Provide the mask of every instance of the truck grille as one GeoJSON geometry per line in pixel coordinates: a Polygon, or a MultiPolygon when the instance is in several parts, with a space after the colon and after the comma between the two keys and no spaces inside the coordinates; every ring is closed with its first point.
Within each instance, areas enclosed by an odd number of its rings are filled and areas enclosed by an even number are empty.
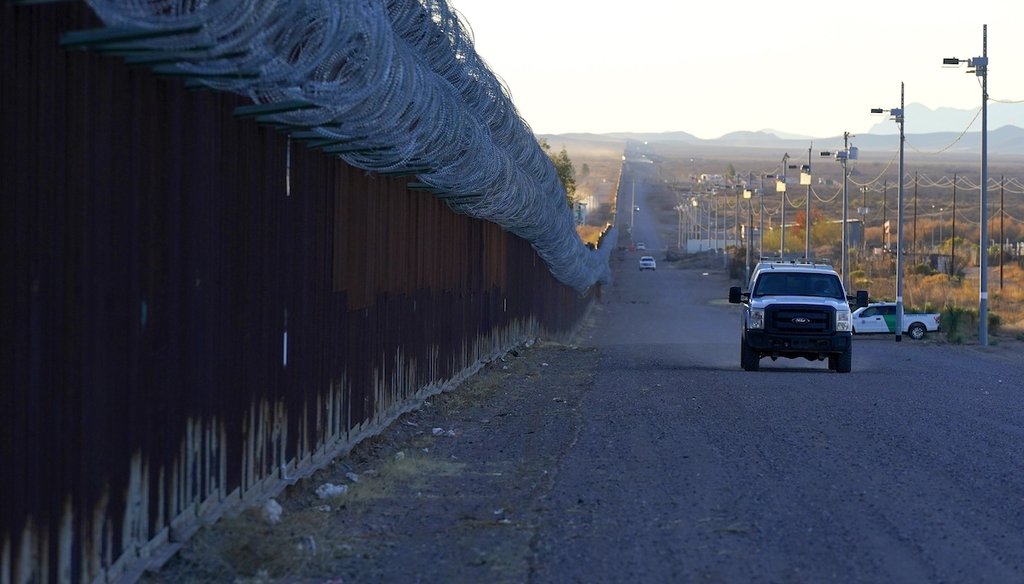
{"type": "Polygon", "coordinates": [[[834,311],[831,307],[799,306],[788,305],[790,306],[767,307],[765,313],[765,328],[767,332],[795,334],[827,334],[833,332],[834,311]]]}

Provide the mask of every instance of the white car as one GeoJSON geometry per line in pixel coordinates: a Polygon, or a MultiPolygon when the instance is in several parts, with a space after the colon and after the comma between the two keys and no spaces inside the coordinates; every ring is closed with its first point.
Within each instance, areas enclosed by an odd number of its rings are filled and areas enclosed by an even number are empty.
{"type": "Polygon", "coordinates": [[[644,242],[637,242],[635,246],[636,251],[637,250],[647,250],[646,246],[644,242]]]}
{"type": "Polygon", "coordinates": [[[656,260],[651,256],[642,256],[639,261],[639,270],[642,271],[647,269],[652,270],[656,270],[656,260]]]}

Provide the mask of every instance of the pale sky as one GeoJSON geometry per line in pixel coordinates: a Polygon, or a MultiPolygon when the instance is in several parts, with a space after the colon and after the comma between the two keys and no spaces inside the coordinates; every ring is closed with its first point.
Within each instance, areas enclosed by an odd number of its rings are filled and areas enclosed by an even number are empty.
{"type": "Polygon", "coordinates": [[[981,105],[980,77],[942,66],[943,57],[968,58],[982,56],[982,24],[988,24],[989,96],[999,100],[1024,100],[1024,3],[1020,0],[975,0],[968,2],[863,0],[859,2],[726,0],[520,0],[514,3],[491,0],[448,0],[472,30],[477,51],[506,84],[519,111],[535,133],[685,131],[703,138],[715,138],[732,131],[769,129],[818,138],[866,131],[883,117],[870,115],[872,107],[899,107],[901,81],[906,83],[906,103],[976,110],[981,105]]]}

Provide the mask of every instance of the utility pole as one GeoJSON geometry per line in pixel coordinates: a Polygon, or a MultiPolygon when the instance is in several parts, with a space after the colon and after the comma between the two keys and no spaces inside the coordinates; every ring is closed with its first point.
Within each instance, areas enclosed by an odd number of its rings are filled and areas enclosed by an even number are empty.
{"type": "Polygon", "coordinates": [[[914,187],[914,202],[913,207],[914,211],[913,226],[913,248],[915,255],[917,252],[917,212],[918,190],[918,172],[915,170],[914,187]]]}
{"type": "MultiPolygon", "coordinates": [[[[868,185],[861,188],[862,192],[862,206],[858,211],[862,218],[862,230],[864,234],[862,238],[862,250],[866,255],[866,219],[867,213],[866,196],[869,189],[868,185]]],[[[882,226],[883,230],[882,239],[882,247],[884,248],[885,244],[884,235],[884,220],[882,226]]]]}
{"type": "Polygon", "coordinates": [[[848,224],[848,209],[849,205],[848,194],[848,175],[849,141],[850,133],[844,130],[844,148],[842,160],[843,172],[842,230],[842,252],[841,269],[843,277],[844,288],[849,289],[849,247],[848,224]]]}
{"type": "Polygon", "coordinates": [[[1005,240],[1004,223],[1004,218],[1005,214],[1004,207],[1004,198],[1005,176],[1001,176],[1000,187],[1000,238],[999,242],[1000,258],[1000,273],[999,282],[1000,292],[1003,288],[1003,265],[1005,262],[1005,248],[1004,244],[1005,240]]]}
{"type": "Polygon", "coordinates": [[[811,158],[813,145],[813,141],[808,149],[807,178],[806,200],[805,209],[805,259],[810,259],[811,255],[811,228],[812,224],[811,209],[812,182],[811,173],[811,158]]]}
{"type": "Polygon", "coordinates": [[[988,273],[987,251],[988,233],[987,190],[988,176],[987,153],[987,103],[988,99],[987,86],[987,23],[983,28],[983,52],[982,59],[976,65],[976,74],[982,78],[982,126],[981,149],[980,212],[980,263],[979,320],[979,342],[983,347],[988,345],[987,327],[988,314],[987,283],[988,273]]]}
{"type": "Polygon", "coordinates": [[[952,200],[952,230],[951,243],[950,266],[950,276],[955,275],[955,250],[956,228],[956,193],[957,173],[954,173],[952,200]]]}
{"type": "Polygon", "coordinates": [[[781,207],[780,230],[780,259],[784,259],[785,247],[785,224],[787,187],[786,176],[787,162],[790,157],[786,152],[782,159],[782,176],[781,181],[778,185],[777,190],[781,190],[781,207]]]}
{"type": "MultiPolygon", "coordinates": [[[[987,296],[988,264],[987,258],[988,220],[987,198],[988,178],[987,151],[988,144],[987,137],[988,118],[987,111],[988,94],[987,89],[987,68],[988,64],[987,49],[987,23],[983,28],[983,56],[964,60],[956,58],[943,58],[943,65],[958,65],[966,62],[968,66],[968,74],[972,72],[981,79],[982,99],[981,117],[982,121],[981,140],[980,214],[980,231],[979,240],[980,256],[979,260],[980,278],[979,301],[979,341],[982,346],[988,346],[988,300],[987,296]]],[[[954,226],[955,224],[955,205],[954,207],[954,226]]],[[[953,238],[955,242],[955,225],[953,238]]]]}
{"type": "Polygon", "coordinates": [[[765,211],[764,202],[764,181],[765,175],[762,173],[760,181],[761,186],[759,194],[760,208],[759,219],[760,223],[759,228],[759,258],[764,257],[763,243],[764,225],[764,215],[765,211]]]}
{"type": "Polygon", "coordinates": [[[734,244],[738,252],[740,245],[740,189],[736,189],[734,184],[733,186],[736,196],[735,220],[734,229],[734,244]]]}
{"type": "Polygon", "coordinates": [[[751,253],[752,242],[753,204],[753,197],[752,173],[747,187],[744,191],[744,197],[748,202],[748,219],[746,233],[747,234],[746,249],[746,262],[744,282],[744,286],[749,287],[750,275],[751,253]]]}
{"type": "Polygon", "coordinates": [[[636,208],[635,201],[635,177],[632,180],[632,198],[630,212],[630,235],[631,241],[634,237],[633,229],[634,223],[634,213],[636,208]]]}
{"type": "MultiPolygon", "coordinates": [[[[904,316],[903,297],[902,293],[904,242],[904,202],[905,198],[904,159],[905,131],[904,133],[905,112],[904,108],[905,98],[904,83],[901,82],[901,98],[899,107],[888,110],[892,117],[899,125],[900,133],[898,174],[899,172],[897,216],[897,230],[895,250],[896,258],[896,321],[895,342],[901,342],[902,324],[904,316]]],[[[883,184],[883,229],[886,224],[887,186],[887,180],[883,184]]],[[[879,108],[872,108],[871,113],[882,113],[887,110],[879,108]]]]}
{"type": "Polygon", "coordinates": [[[884,228],[887,217],[887,179],[883,181],[883,194],[882,217],[882,223],[884,228]]]}
{"type": "Polygon", "coordinates": [[[903,293],[903,259],[904,251],[903,247],[904,203],[904,150],[905,136],[904,125],[905,121],[904,98],[904,83],[901,81],[901,97],[899,113],[895,117],[900,127],[899,165],[898,170],[899,174],[897,219],[896,272],[896,320],[897,324],[895,336],[895,341],[900,342],[904,316],[903,293]]]}

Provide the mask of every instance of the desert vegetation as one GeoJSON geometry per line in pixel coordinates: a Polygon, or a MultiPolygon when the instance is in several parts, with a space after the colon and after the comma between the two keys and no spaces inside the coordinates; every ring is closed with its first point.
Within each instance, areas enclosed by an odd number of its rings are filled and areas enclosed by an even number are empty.
{"type": "MultiPolygon", "coordinates": [[[[942,312],[944,333],[952,342],[968,342],[976,338],[979,298],[979,197],[977,159],[962,155],[939,158],[921,156],[908,158],[904,203],[904,261],[903,296],[907,308],[942,312]]],[[[711,148],[668,142],[648,145],[657,160],[658,185],[648,185],[647,209],[659,217],[661,241],[670,243],[685,238],[676,207],[698,196],[706,206],[714,199],[720,240],[737,240],[736,225],[750,223],[755,231],[762,219],[759,199],[743,200],[742,188],[760,188],[764,176],[779,172],[779,162],[770,149],[711,148]],[[714,185],[701,184],[701,174],[721,175],[722,181],[714,185]]],[[[895,255],[898,208],[896,167],[883,155],[862,157],[851,169],[847,184],[848,216],[851,221],[849,254],[851,287],[869,290],[874,300],[895,299],[895,255]]],[[[998,338],[1024,338],[1024,221],[1024,173],[1018,160],[994,158],[989,164],[988,231],[990,242],[1004,242],[1004,249],[994,244],[987,249],[988,267],[989,332],[998,343],[998,338]]],[[[580,137],[567,140],[566,149],[578,165],[586,162],[589,172],[577,181],[577,198],[591,197],[587,225],[580,226],[581,236],[594,237],[608,223],[613,222],[614,195],[620,172],[623,141],[580,137]]],[[[842,233],[842,167],[831,160],[813,160],[811,215],[811,254],[840,265],[842,233]]],[[[787,207],[785,249],[788,256],[804,255],[806,224],[806,186],[791,186],[786,196],[787,207]]],[[[776,193],[773,178],[764,182],[764,253],[777,255],[780,245],[781,194],[776,193]]],[[[680,253],[671,247],[665,252],[680,253]]],[[[561,138],[551,138],[561,146],[561,138]]]]}

